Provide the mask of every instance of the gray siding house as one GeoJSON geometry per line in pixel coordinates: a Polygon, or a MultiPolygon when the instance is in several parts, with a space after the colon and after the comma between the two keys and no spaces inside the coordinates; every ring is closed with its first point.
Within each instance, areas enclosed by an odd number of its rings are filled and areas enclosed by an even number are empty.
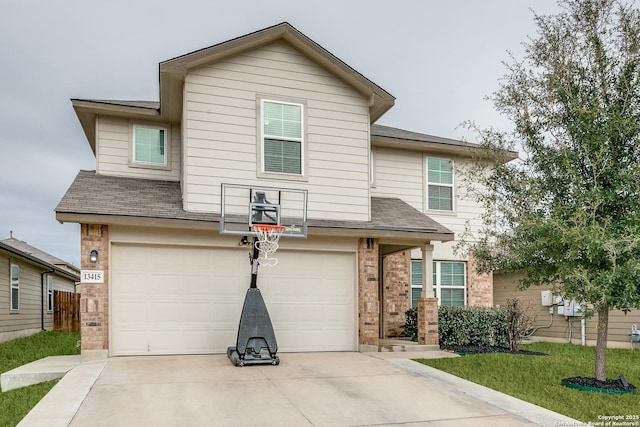
{"type": "Polygon", "coordinates": [[[80,281],[79,269],[64,261],[15,238],[0,240],[0,342],[23,336],[31,335],[42,330],[51,330],[53,326],[53,290],[72,292],[76,292],[76,283],[80,281]]]}

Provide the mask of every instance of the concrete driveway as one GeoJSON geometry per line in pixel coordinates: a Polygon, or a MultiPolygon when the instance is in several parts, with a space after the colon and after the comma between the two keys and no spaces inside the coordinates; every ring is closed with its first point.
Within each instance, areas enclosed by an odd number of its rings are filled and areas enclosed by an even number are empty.
{"type": "Polygon", "coordinates": [[[439,352],[413,353],[341,353],[282,353],[280,366],[252,366],[239,368],[232,365],[225,355],[121,357],[104,361],[83,363],[69,372],[23,421],[20,426],[54,425],[80,427],[148,425],[158,427],[167,426],[413,426],[552,426],[574,420],[457,378],[409,360],[409,358],[439,352]]]}

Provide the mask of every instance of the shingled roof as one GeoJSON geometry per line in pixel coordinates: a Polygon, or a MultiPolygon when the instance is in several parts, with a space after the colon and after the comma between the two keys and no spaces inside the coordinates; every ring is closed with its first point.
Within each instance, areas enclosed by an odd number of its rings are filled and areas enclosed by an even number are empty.
{"type": "MultiPolygon", "coordinates": [[[[221,215],[214,213],[188,212],[183,209],[180,182],[150,180],[99,175],[94,171],[80,171],[76,178],[56,208],[57,219],[62,222],[77,220],[78,217],[97,216],[110,217],[110,222],[114,222],[117,218],[124,220],[128,218],[156,220],[189,221],[199,223],[218,223],[221,215]]],[[[381,198],[373,197],[371,201],[372,221],[345,221],[309,219],[308,224],[311,233],[316,229],[333,230],[345,232],[349,230],[363,232],[369,237],[380,235],[390,236],[407,233],[415,234],[414,238],[418,238],[448,241],[453,239],[453,232],[412,207],[398,198],[381,198]]]]}
{"type": "Polygon", "coordinates": [[[43,267],[54,271],[67,277],[72,280],[79,281],[79,269],[67,262],[41,250],[32,246],[25,242],[12,237],[11,238],[0,240],[0,250],[5,251],[29,260],[43,267]]]}

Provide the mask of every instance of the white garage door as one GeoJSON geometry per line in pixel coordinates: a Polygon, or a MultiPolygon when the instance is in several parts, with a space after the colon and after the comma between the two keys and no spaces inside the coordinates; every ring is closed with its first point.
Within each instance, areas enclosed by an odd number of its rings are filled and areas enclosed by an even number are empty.
{"type": "MultiPolygon", "coordinates": [[[[111,293],[111,329],[110,350],[113,355],[222,353],[235,344],[240,312],[249,283],[250,269],[245,251],[222,249],[125,245],[113,244],[112,248],[111,293]]],[[[355,254],[340,252],[298,252],[280,250],[277,255],[279,262],[276,267],[260,267],[258,282],[271,317],[280,351],[350,351],[355,349],[355,254]]]]}

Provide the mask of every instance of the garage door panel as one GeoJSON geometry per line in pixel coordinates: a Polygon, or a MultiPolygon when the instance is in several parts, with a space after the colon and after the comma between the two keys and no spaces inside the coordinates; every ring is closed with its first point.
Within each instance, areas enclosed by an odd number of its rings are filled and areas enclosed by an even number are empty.
{"type": "Polygon", "coordinates": [[[127,289],[126,293],[127,297],[132,296],[137,296],[146,297],[149,292],[149,284],[146,278],[147,276],[143,274],[121,273],[116,273],[112,275],[112,283],[126,283],[127,289]]]}
{"type": "Polygon", "coordinates": [[[139,324],[146,322],[147,316],[147,301],[113,301],[112,317],[122,324],[130,323],[134,322],[139,324]]]}
{"type": "MultiPolygon", "coordinates": [[[[113,355],[148,354],[224,353],[227,347],[235,344],[241,309],[250,280],[250,269],[245,252],[234,249],[225,249],[186,247],[147,247],[143,245],[114,245],[112,246],[111,327],[111,346],[113,355]]],[[[280,351],[326,351],[355,349],[355,255],[351,253],[321,253],[288,251],[282,250],[277,253],[279,262],[276,267],[260,267],[258,283],[272,319],[280,351]]]]}
{"type": "Polygon", "coordinates": [[[215,304],[211,311],[212,319],[215,324],[228,323],[234,324],[236,328],[239,323],[239,319],[241,314],[242,305],[237,301],[233,301],[235,302],[219,303],[215,304]]]}
{"type": "Polygon", "coordinates": [[[158,297],[169,296],[173,296],[180,287],[180,275],[156,274],[149,274],[146,278],[147,287],[146,288],[147,295],[151,293],[157,295],[158,297]]]}
{"type": "Polygon", "coordinates": [[[111,341],[110,345],[113,349],[114,354],[123,355],[147,354],[147,334],[146,330],[138,330],[140,329],[129,330],[124,327],[118,331],[118,339],[111,341]]]}
{"type": "Polygon", "coordinates": [[[207,325],[211,324],[214,320],[213,311],[214,313],[214,304],[211,302],[193,302],[189,301],[182,304],[182,318],[185,323],[203,323],[207,325]]]}
{"type": "Polygon", "coordinates": [[[194,275],[190,274],[182,276],[182,280],[179,279],[174,282],[172,291],[175,295],[177,285],[179,287],[178,291],[182,294],[187,295],[214,296],[216,290],[213,285],[213,281],[211,275],[194,275]]]}

